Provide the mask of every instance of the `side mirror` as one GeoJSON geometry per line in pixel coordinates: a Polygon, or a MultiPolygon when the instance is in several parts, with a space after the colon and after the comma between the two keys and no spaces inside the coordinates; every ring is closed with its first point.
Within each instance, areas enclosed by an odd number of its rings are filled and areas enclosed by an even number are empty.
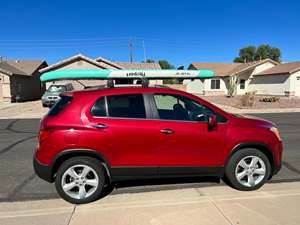
{"type": "Polygon", "coordinates": [[[217,126],[217,120],[216,116],[217,115],[211,114],[208,121],[208,130],[211,131],[216,130],[217,126]]]}

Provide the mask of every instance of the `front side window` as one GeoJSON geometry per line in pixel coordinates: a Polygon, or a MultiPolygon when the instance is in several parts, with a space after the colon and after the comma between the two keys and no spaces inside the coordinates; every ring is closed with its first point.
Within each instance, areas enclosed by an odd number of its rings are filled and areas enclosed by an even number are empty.
{"type": "Polygon", "coordinates": [[[216,114],[218,122],[226,122],[226,118],[223,117],[217,114],[206,106],[199,103],[191,99],[181,96],[177,95],[161,94],[155,94],[154,99],[158,113],[160,119],[168,120],[191,121],[207,122],[211,114],[216,114]]]}
{"type": "Polygon", "coordinates": [[[240,89],[245,89],[245,79],[241,79],[240,82],[240,89]]]}
{"type": "Polygon", "coordinates": [[[129,94],[125,95],[119,95],[107,96],[108,114],[109,117],[130,118],[146,118],[146,113],[143,96],[142,94],[129,94]]]}
{"type": "Polygon", "coordinates": [[[220,80],[218,79],[212,79],[211,82],[211,89],[220,89],[220,80]]]}

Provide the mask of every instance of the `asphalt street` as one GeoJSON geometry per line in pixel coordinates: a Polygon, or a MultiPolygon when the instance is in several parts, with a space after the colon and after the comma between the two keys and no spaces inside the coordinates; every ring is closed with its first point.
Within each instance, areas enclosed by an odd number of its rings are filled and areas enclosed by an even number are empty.
{"type": "MultiPolygon", "coordinates": [[[[39,123],[39,119],[9,119],[7,120],[0,120],[0,201],[16,201],[40,199],[49,199],[58,197],[55,190],[54,185],[43,181],[35,175],[32,166],[32,158],[37,140],[37,135],[39,123]]],[[[273,121],[279,126],[284,144],[283,167],[279,174],[274,177],[270,182],[291,182],[300,181],[300,113],[279,113],[277,114],[257,114],[257,116],[273,121]]],[[[127,183],[110,194],[128,193],[180,189],[216,185],[224,185],[221,183],[219,184],[202,182],[195,180],[185,180],[180,184],[174,184],[173,181],[167,181],[164,184],[160,183],[151,187],[145,183],[127,183]]]]}

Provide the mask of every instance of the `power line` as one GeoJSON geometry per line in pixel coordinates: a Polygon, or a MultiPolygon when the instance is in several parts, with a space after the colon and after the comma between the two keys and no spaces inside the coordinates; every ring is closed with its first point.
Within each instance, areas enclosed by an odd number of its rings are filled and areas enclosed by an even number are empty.
{"type": "Polygon", "coordinates": [[[121,39],[126,40],[129,38],[127,37],[109,37],[105,38],[84,38],[66,39],[25,39],[7,40],[0,40],[0,42],[57,42],[74,41],[98,41],[115,40],[119,40],[121,39]]]}
{"type": "Polygon", "coordinates": [[[72,46],[41,46],[37,47],[33,46],[29,47],[0,47],[1,50],[29,50],[48,49],[60,49],[77,48],[86,48],[103,47],[128,47],[128,45],[127,44],[124,44],[120,45],[90,45],[80,46],[76,45],[72,46]]]}

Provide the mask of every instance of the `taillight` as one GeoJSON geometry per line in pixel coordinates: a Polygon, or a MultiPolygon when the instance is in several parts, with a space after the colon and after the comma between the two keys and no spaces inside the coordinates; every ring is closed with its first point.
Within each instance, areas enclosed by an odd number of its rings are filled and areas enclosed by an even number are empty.
{"type": "Polygon", "coordinates": [[[41,131],[40,129],[39,136],[39,142],[42,142],[46,140],[50,135],[53,130],[51,129],[42,129],[41,131]]]}

